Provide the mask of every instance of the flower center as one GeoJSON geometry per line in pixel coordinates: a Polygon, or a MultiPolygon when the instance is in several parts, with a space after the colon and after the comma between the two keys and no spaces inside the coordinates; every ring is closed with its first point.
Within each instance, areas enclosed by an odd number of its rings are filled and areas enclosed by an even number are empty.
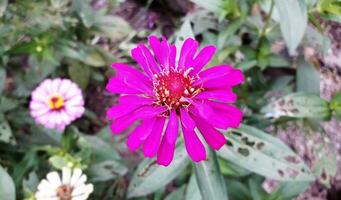
{"type": "Polygon", "coordinates": [[[202,90],[199,88],[194,88],[192,85],[194,78],[187,75],[189,71],[182,72],[184,71],[179,71],[172,69],[166,72],[162,72],[156,76],[153,83],[155,94],[158,100],[156,103],[159,105],[166,105],[169,109],[176,108],[182,106],[189,105],[188,98],[191,98],[199,93],[202,90]]]}
{"type": "Polygon", "coordinates": [[[73,188],[69,185],[62,185],[58,187],[57,190],[57,197],[59,197],[59,200],[72,200],[72,194],[73,188]]]}
{"type": "Polygon", "coordinates": [[[58,95],[53,95],[55,96],[50,97],[48,101],[48,105],[50,109],[55,110],[59,110],[64,107],[64,98],[62,96],[58,95]]]}

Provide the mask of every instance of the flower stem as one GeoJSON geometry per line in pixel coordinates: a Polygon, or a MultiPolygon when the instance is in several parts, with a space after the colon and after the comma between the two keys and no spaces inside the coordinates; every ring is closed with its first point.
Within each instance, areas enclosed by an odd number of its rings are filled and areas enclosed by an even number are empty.
{"type": "Polygon", "coordinates": [[[265,37],[267,28],[268,28],[269,22],[271,18],[274,8],[275,2],[275,0],[271,0],[271,4],[269,13],[266,18],[265,21],[265,23],[260,34],[259,42],[258,43],[257,48],[258,50],[261,46],[265,37]]]}

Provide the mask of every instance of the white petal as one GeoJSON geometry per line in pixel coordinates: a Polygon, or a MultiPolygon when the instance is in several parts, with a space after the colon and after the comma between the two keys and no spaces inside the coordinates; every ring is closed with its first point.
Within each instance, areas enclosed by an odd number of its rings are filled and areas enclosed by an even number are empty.
{"type": "Polygon", "coordinates": [[[71,179],[71,171],[70,169],[65,167],[65,168],[62,169],[62,183],[65,184],[69,184],[71,179]]]}
{"type": "Polygon", "coordinates": [[[65,110],[72,120],[76,119],[82,116],[85,110],[84,107],[78,107],[72,106],[70,107],[66,107],[65,110]]]}
{"type": "Polygon", "coordinates": [[[60,112],[61,120],[62,118],[62,123],[66,125],[70,124],[71,120],[69,116],[69,114],[68,116],[65,110],[61,110],[60,112]]]}
{"type": "Polygon", "coordinates": [[[32,117],[38,117],[42,115],[46,114],[51,111],[50,110],[48,107],[44,107],[46,108],[31,110],[30,113],[32,117]]]}
{"type": "Polygon", "coordinates": [[[51,184],[52,185],[56,188],[57,188],[61,185],[61,181],[58,173],[56,172],[51,172],[47,174],[47,179],[51,184]]]}
{"type": "Polygon", "coordinates": [[[71,81],[67,79],[63,79],[60,85],[59,91],[61,95],[65,97],[66,94],[69,90],[72,85],[72,82],[71,81]]]}
{"type": "Polygon", "coordinates": [[[43,179],[39,184],[37,188],[38,188],[38,191],[50,190],[52,191],[56,189],[52,184],[45,179],[43,179]]]}
{"type": "Polygon", "coordinates": [[[90,194],[83,194],[78,196],[72,197],[72,200],[84,200],[88,199],[89,195],[90,194]]]}
{"type": "Polygon", "coordinates": [[[84,174],[83,174],[74,185],[74,187],[77,187],[81,185],[84,185],[87,179],[86,175],[84,174]]]}
{"type": "Polygon", "coordinates": [[[84,104],[82,95],[76,95],[78,96],[74,96],[66,101],[65,104],[67,106],[83,106],[84,104]]]}
{"type": "Polygon", "coordinates": [[[93,186],[92,184],[88,184],[86,185],[82,185],[75,188],[74,189],[72,192],[72,196],[76,196],[75,197],[80,195],[87,194],[89,195],[90,194],[93,192],[93,186]]]}
{"type": "Polygon", "coordinates": [[[46,192],[38,191],[37,193],[36,191],[35,197],[38,199],[44,199],[57,197],[57,196],[56,192],[48,192],[50,193],[46,192]]]}
{"type": "Polygon", "coordinates": [[[59,88],[61,83],[61,79],[59,78],[55,78],[57,79],[53,79],[52,81],[51,88],[52,86],[51,90],[56,94],[59,94],[60,92],[59,93],[59,88]]]}
{"type": "Polygon", "coordinates": [[[74,168],[73,174],[71,178],[70,185],[73,186],[74,186],[74,185],[78,180],[82,174],[82,170],[78,168],[76,168],[75,170],[74,168]]]}
{"type": "Polygon", "coordinates": [[[46,103],[48,99],[48,96],[39,88],[38,88],[34,90],[31,95],[32,101],[38,101],[42,103],[46,103]]]}
{"type": "Polygon", "coordinates": [[[54,92],[50,89],[52,89],[52,79],[47,79],[45,80],[40,84],[38,88],[42,90],[43,90],[43,91],[47,96],[48,97],[54,92]]]}
{"type": "Polygon", "coordinates": [[[80,89],[76,84],[72,83],[72,84],[69,89],[65,94],[65,98],[68,99],[69,99],[75,96],[81,96],[82,94],[81,90],[80,89]]]}

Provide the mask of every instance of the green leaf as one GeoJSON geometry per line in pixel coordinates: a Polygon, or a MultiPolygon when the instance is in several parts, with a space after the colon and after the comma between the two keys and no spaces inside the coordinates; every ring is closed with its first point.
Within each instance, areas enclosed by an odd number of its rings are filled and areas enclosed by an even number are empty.
{"type": "Polygon", "coordinates": [[[275,67],[288,67],[290,66],[290,62],[286,59],[278,55],[274,54],[270,54],[268,58],[268,62],[270,66],[275,67]]]}
{"type": "Polygon", "coordinates": [[[230,199],[235,200],[243,200],[250,199],[254,200],[251,196],[250,191],[246,186],[246,185],[237,180],[233,179],[230,179],[226,181],[229,197],[230,199]]]}
{"type": "MultiPolygon", "coordinates": [[[[302,42],[302,46],[306,46],[312,48],[316,51],[322,53],[323,55],[327,55],[329,50],[331,49],[331,40],[327,35],[327,34],[322,33],[315,28],[311,26],[308,26],[306,32],[306,34],[302,42]]],[[[316,23],[319,23],[318,19],[316,23]]]]}
{"type": "Polygon", "coordinates": [[[87,66],[82,65],[78,64],[74,64],[76,65],[69,66],[68,69],[68,73],[71,79],[76,83],[77,83],[80,88],[84,90],[87,86],[89,82],[90,76],[90,72],[91,74],[90,68],[87,66]]]}
{"type": "Polygon", "coordinates": [[[241,177],[249,175],[251,173],[250,171],[245,169],[246,168],[241,168],[240,166],[236,165],[235,164],[224,159],[218,159],[219,166],[223,175],[235,177],[241,177]]]}
{"type": "Polygon", "coordinates": [[[181,173],[182,173],[184,169],[188,166],[189,162],[186,151],[184,145],[180,145],[176,148],[174,158],[172,162],[169,166],[165,167],[156,164],[156,160],[147,158],[141,162],[134,174],[128,188],[128,198],[136,197],[140,196],[144,196],[154,192],[162,188],[166,185],[181,173]]]}
{"type": "Polygon", "coordinates": [[[257,60],[250,60],[248,61],[243,61],[237,64],[236,67],[237,68],[241,69],[243,72],[244,72],[256,66],[257,64],[257,60]]]}
{"type": "Polygon", "coordinates": [[[187,17],[180,28],[179,32],[177,34],[176,41],[175,39],[175,44],[177,51],[177,55],[180,55],[180,52],[182,44],[184,43],[185,39],[190,38],[196,39],[195,38],[192,28],[189,18],[188,19],[187,17]]]}
{"type": "Polygon", "coordinates": [[[333,97],[330,102],[330,109],[334,112],[336,117],[339,119],[341,119],[341,92],[337,92],[339,93],[336,93],[333,97]]]}
{"type": "Polygon", "coordinates": [[[241,26],[244,23],[245,19],[243,18],[238,18],[237,20],[233,21],[228,25],[226,29],[225,29],[220,33],[219,34],[217,40],[217,49],[220,50],[223,48],[227,40],[230,39],[241,26]]]}
{"type": "Polygon", "coordinates": [[[110,142],[111,140],[111,134],[110,127],[105,127],[96,134],[96,136],[91,136],[83,134],[80,134],[80,138],[78,140],[78,145],[82,148],[90,148],[95,161],[97,162],[104,161],[109,159],[114,160],[120,160],[121,158],[117,151],[116,150],[114,145],[110,142]],[[108,140],[107,138],[103,137],[108,137],[108,140]]]}
{"type": "Polygon", "coordinates": [[[0,16],[1,18],[4,14],[6,10],[8,4],[8,0],[0,0],[0,16]]]}
{"type": "Polygon", "coordinates": [[[1,94],[5,86],[6,78],[6,72],[4,68],[0,68],[0,94],[1,94]]]}
{"type": "Polygon", "coordinates": [[[272,102],[266,106],[262,108],[261,112],[264,113],[267,117],[271,117],[278,118],[282,116],[292,117],[297,118],[308,118],[324,120],[328,120],[331,116],[331,112],[328,105],[328,102],[317,95],[313,94],[298,92],[300,93],[292,93],[272,102]]]}
{"type": "Polygon", "coordinates": [[[37,175],[36,172],[33,171],[28,174],[27,179],[26,177],[23,181],[23,188],[25,192],[27,192],[34,193],[37,189],[38,183],[39,185],[39,180],[37,175]]]}
{"type": "Polygon", "coordinates": [[[114,160],[109,160],[105,161],[98,163],[95,164],[90,167],[90,172],[92,179],[92,181],[96,182],[97,181],[107,181],[115,178],[118,176],[122,176],[126,174],[128,170],[124,165],[114,160]]]}
{"type": "Polygon", "coordinates": [[[306,92],[315,94],[319,95],[320,93],[320,75],[318,70],[311,64],[305,61],[304,57],[300,57],[297,64],[296,79],[296,84],[297,88],[296,88],[298,92],[306,92]]]}
{"type": "Polygon", "coordinates": [[[274,180],[289,181],[310,181],[314,180],[314,177],[310,170],[298,156],[287,146],[280,140],[258,129],[245,125],[241,125],[239,129],[234,129],[227,132],[228,143],[217,152],[219,156],[239,166],[274,180]]]}
{"type": "Polygon", "coordinates": [[[184,199],[186,188],[185,184],[184,186],[181,187],[177,189],[168,195],[166,197],[164,200],[179,200],[184,199]]]}
{"type": "Polygon", "coordinates": [[[14,142],[13,137],[12,131],[7,121],[3,119],[2,119],[0,123],[0,141],[7,143],[12,143],[14,142]]]}
{"type": "Polygon", "coordinates": [[[14,200],[16,199],[15,188],[13,180],[9,174],[7,173],[5,169],[3,169],[0,165],[0,199],[7,200],[14,200]]]}
{"type": "Polygon", "coordinates": [[[275,5],[278,10],[280,18],[280,26],[283,37],[291,55],[295,54],[295,51],[302,39],[304,35],[306,29],[307,23],[307,9],[305,5],[303,0],[276,0],[275,5]]]}
{"type": "Polygon", "coordinates": [[[220,171],[217,159],[216,153],[210,149],[206,152],[208,152],[207,161],[203,161],[194,164],[197,182],[203,199],[212,199],[227,200],[228,198],[225,182],[224,178],[220,171]]]}
{"type": "Polygon", "coordinates": [[[94,25],[94,27],[96,31],[100,35],[104,37],[108,37],[114,41],[118,41],[121,40],[128,35],[133,31],[128,22],[126,21],[122,18],[117,16],[106,15],[104,16],[98,16],[94,25]]]}
{"type": "Polygon", "coordinates": [[[298,195],[306,191],[310,184],[310,182],[284,182],[280,183],[279,187],[277,187],[275,191],[271,193],[268,197],[265,198],[265,200],[280,200],[278,199],[285,200],[291,200],[295,198],[298,195]]]}
{"type": "Polygon", "coordinates": [[[222,0],[189,0],[196,4],[216,14],[218,15],[216,16],[220,16],[221,14],[224,10],[224,1],[222,0]]]}
{"type": "Polygon", "coordinates": [[[65,56],[82,62],[88,65],[95,67],[102,67],[106,65],[106,62],[105,57],[95,46],[85,45],[80,43],[76,43],[70,42],[66,45],[60,47],[60,52],[65,56]]]}
{"type": "Polygon", "coordinates": [[[86,28],[90,28],[94,23],[96,18],[96,14],[92,8],[90,6],[88,1],[80,0],[74,0],[73,2],[73,6],[75,10],[81,19],[83,23],[86,28]]]}
{"type": "Polygon", "coordinates": [[[68,164],[69,164],[68,160],[64,157],[56,155],[51,157],[50,157],[48,161],[49,161],[49,162],[53,167],[57,169],[61,169],[65,167],[69,167],[68,164]]]}
{"type": "Polygon", "coordinates": [[[202,200],[202,198],[199,187],[197,183],[197,181],[195,173],[193,173],[190,178],[189,182],[187,186],[185,198],[185,200],[202,200]]]}

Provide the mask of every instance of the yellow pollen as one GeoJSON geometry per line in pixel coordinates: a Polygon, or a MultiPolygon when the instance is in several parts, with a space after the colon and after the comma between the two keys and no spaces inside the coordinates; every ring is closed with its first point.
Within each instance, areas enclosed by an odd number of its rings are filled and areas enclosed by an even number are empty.
{"type": "Polygon", "coordinates": [[[48,101],[48,105],[50,109],[54,110],[58,110],[62,108],[63,108],[64,104],[64,98],[62,96],[58,95],[53,95],[55,96],[50,97],[48,101]]]}

